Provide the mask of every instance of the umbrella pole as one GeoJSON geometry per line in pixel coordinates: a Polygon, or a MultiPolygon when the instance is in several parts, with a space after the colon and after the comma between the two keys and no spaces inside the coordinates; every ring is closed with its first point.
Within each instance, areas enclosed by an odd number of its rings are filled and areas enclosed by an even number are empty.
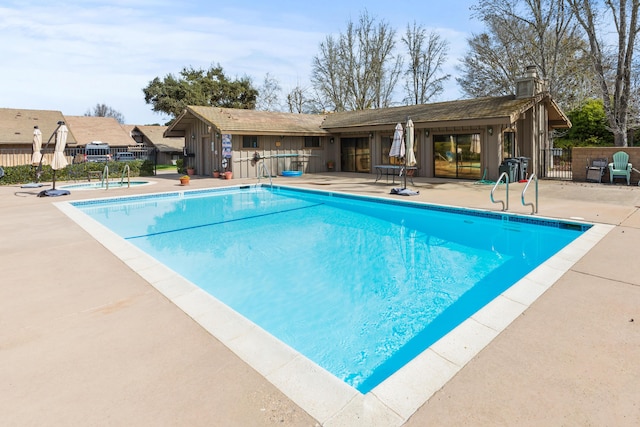
{"type": "MultiPolygon", "coordinates": [[[[405,124],[405,130],[404,134],[405,140],[405,147],[404,166],[405,166],[404,173],[404,187],[406,190],[407,186],[407,158],[408,160],[407,151],[407,135],[408,137],[406,130],[407,130],[407,126],[405,124]]],[[[407,124],[408,122],[408,117],[407,119],[407,124]]]]}
{"type": "MultiPolygon", "coordinates": [[[[406,190],[407,186],[407,156],[405,153],[404,166],[405,166],[404,173],[404,187],[406,190]]],[[[405,145],[406,147],[406,142],[405,145]]]]}

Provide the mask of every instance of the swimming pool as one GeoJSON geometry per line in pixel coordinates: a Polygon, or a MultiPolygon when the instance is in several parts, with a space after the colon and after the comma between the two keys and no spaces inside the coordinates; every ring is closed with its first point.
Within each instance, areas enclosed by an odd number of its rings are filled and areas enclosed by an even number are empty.
{"type": "MultiPolygon", "coordinates": [[[[67,184],[57,187],[61,189],[72,190],[87,190],[106,189],[106,184],[100,181],[96,182],[79,183],[71,184],[67,184]]],[[[153,184],[153,181],[140,180],[136,180],[128,182],[123,181],[119,180],[109,181],[109,189],[114,188],[127,188],[130,186],[144,186],[153,184]]]]}
{"type": "MultiPolygon", "coordinates": [[[[142,275],[310,413],[321,421],[357,396],[322,373],[322,369],[298,355],[309,350],[279,344],[249,321],[220,305],[216,299],[238,306],[234,298],[261,300],[274,292],[255,288],[273,278],[266,277],[262,267],[276,271],[274,286],[280,286],[285,278],[294,277],[294,288],[283,293],[285,297],[269,304],[281,311],[293,299],[312,301],[293,310],[305,315],[308,308],[316,304],[331,315],[331,326],[338,325],[344,316],[333,309],[339,305],[347,305],[352,313],[369,311],[352,305],[376,297],[387,305],[384,315],[357,330],[356,342],[380,326],[386,336],[409,337],[404,342],[379,345],[383,352],[395,347],[403,349],[399,355],[378,362],[367,379],[360,371],[354,377],[334,372],[368,396],[370,391],[387,407],[407,417],[432,393],[494,336],[546,288],[540,285],[540,274],[559,276],[558,261],[535,268],[547,256],[540,252],[547,243],[554,244],[558,240],[545,232],[561,228],[576,237],[590,225],[447,207],[419,205],[406,214],[407,203],[352,197],[314,191],[295,191],[282,187],[269,191],[252,187],[233,191],[203,190],[80,202],[73,204],[93,216],[103,215],[107,207],[111,218],[127,211],[127,221],[118,220],[114,231],[153,254],[156,259],[176,258],[171,268],[194,283],[205,279],[201,287],[222,287],[211,292],[222,292],[204,306],[205,292],[177,282],[178,278],[170,269],[160,274],[158,264],[139,270],[142,275]],[[442,263],[444,274],[427,269],[430,275],[448,284],[447,277],[464,280],[471,275],[466,267],[476,262],[483,265],[484,286],[502,294],[484,308],[473,307],[468,300],[494,299],[479,291],[458,291],[459,308],[467,312],[454,332],[439,340],[440,327],[422,334],[416,322],[388,325],[378,320],[403,314],[394,311],[399,297],[416,298],[405,285],[409,279],[426,273],[415,269],[379,277],[395,266],[405,267],[413,258],[420,264],[424,260],[442,263]],[[495,222],[501,230],[496,234],[474,231],[477,241],[469,243],[467,238],[474,225],[495,222]],[[218,231],[206,237],[205,250],[192,248],[192,236],[204,236],[208,228],[228,231],[227,239],[218,231]],[[456,227],[437,227],[425,214],[457,217],[456,227]],[[314,280],[325,275],[329,280],[323,288],[308,295],[304,292],[314,280]],[[322,222],[313,222],[310,210],[339,207],[339,213],[321,214],[322,222]],[[331,260],[318,270],[310,269],[306,262],[317,251],[319,258],[331,260]],[[452,335],[454,344],[463,341],[465,354],[456,355],[443,344],[452,335]],[[350,249],[344,254],[338,246],[355,241],[363,248],[373,248],[373,254],[350,249]],[[284,235],[278,218],[293,227],[286,245],[274,243],[284,235]],[[522,238],[532,224],[547,230],[535,229],[536,245],[522,238]],[[215,194],[221,196],[219,205],[204,208],[204,200],[215,194]],[[457,252],[462,245],[472,247],[471,262],[457,252]],[[510,272],[515,258],[526,260],[517,275],[510,272]],[[417,341],[436,341],[428,352],[416,345],[417,341]],[[326,292],[327,288],[336,282],[344,293],[326,292]],[[272,263],[279,258],[290,260],[284,268],[272,263]],[[373,275],[362,271],[368,261],[374,266],[373,275]],[[226,295],[235,286],[244,290],[238,295],[226,295]],[[486,307],[498,305],[500,314],[490,313],[486,307]],[[194,273],[205,262],[211,271],[194,273]],[[143,221],[143,234],[133,223],[143,221]],[[313,388],[314,394],[302,396],[306,388],[313,388]],[[188,234],[176,239],[177,228],[188,234]],[[373,239],[369,229],[382,230],[373,239]],[[508,266],[500,265],[496,258],[506,259],[508,266]],[[296,265],[304,266],[303,270],[290,273],[296,265]],[[362,229],[364,217],[373,222],[362,229]],[[534,269],[526,278],[519,280],[521,274],[534,269]],[[187,214],[192,206],[197,206],[195,215],[187,214]],[[317,388],[331,390],[325,394],[317,392],[317,388]],[[461,331],[473,332],[461,339],[461,331]],[[390,221],[384,218],[391,212],[395,214],[390,221]],[[380,383],[376,375],[389,378],[380,383]],[[510,283],[501,280],[503,276],[512,278],[510,283]],[[155,217],[145,214],[151,207],[155,217]],[[415,380],[420,388],[408,386],[415,380]],[[371,292],[369,286],[382,284],[371,292]],[[453,230],[452,236],[445,236],[447,230],[453,230]],[[284,205],[271,203],[284,200],[284,205]],[[516,280],[520,286],[510,286],[516,280]]],[[[318,339],[317,314],[296,323],[288,313],[275,324],[301,323],[308,336],[303,342],[318,339]]],[[[115,240],[109,246],[129,263],[132,258],[130,247],[118,245],[115,240]]],[[[320,348],[332,352],[344,342],[324,337],[320,348]]],[[[447,288],[438,294],[441,300],[456,297],[454,290],[447,288]]],[[[574,247],[561,250],[569,259],[576,256],[574,247]]],[[[74,210],[66,212],[82,222],[83,217],[74,210]]],[[[355,358],[365,359],[366,354],[355,352],[355,358]]]]}

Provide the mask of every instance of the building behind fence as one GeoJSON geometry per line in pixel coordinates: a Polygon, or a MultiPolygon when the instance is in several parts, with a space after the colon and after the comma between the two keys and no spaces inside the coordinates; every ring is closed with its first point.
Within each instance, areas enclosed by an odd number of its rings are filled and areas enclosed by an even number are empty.
{"type": "MultiPolygon", "coordinates": [[[[9,149],[0,149],[0,165],[7,167],[25,165],[30,165],[32,157],[32,149],[11,148],[9,149]]],[[[111,159],[115,158],[115,154],[119,152],[129,152],[133,153],[137,160],[148,160],[156,162],[156,154],[157,150],[153,147],[145,147],[133,146],[135,147],[110,148],[111,159]]],[[[67,147],[64,151],[65,156],[69,164],[84,162],[84,147],[67,147]]],[[[50,164],[53,157],[54,147],[47,149],[43,149],[44,164],[50,164]]]]}

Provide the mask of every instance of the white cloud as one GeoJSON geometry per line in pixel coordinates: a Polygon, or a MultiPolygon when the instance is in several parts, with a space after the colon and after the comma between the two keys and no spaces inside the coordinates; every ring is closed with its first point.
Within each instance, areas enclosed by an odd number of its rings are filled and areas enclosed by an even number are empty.
{"type": "MultiPolygon", "coordinates": [[[[142,89],[154,78],[177,73],[184,67],[206,68],[219,62],[227,75],[233,77],[250,76],[256,86],[260,85],[266,73],[278,79],[285,93],[297,84],[308,84],[312,57],[317,53],[319,44],[330,31],[340,31],[348,19],[357,19],[357,14],[322,25],[322,17],[308,16],[301,11],[279,12],[278,19],[270,19],[260,12],[220,10],[182,16],[193,2],[178,5],[172,2],[150,1],[146,2],[105,1],[39,2],[18,3],[0,9],[0,55],[3,59],[0,76],[4,86],[2,93],[3,107],[59,110],[68,115],[81,115],[98,103],[105,103],[123,114],[128,123],[141,124],[166,121],[167,117],[153,113],[144,100],[142,89]]],[[[450,30],[444,35],[451,43],[450,63],[446,71],[454,75],[451,64],[464,42],[465,33],[450,30]]],[[[397,31],[405,31],[401,24],[397,31]]]]}

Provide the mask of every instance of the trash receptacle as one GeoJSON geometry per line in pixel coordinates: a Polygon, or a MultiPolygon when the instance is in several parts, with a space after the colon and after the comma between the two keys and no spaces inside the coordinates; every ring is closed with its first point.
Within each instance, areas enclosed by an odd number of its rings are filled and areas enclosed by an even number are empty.
{"type": "Polygon", "coordinates": [[[531,160],[527,157],[518,157],[519,163],[519,179],[522,180],[527,180],[528,178],[528,168],[529,160],[531,160]]]}
{"type": "Polygon", "coordinates": [[[501,176],[504,171],[506,173],[510,183],[518,181],[518,161],[514,159],[505,159],[499,167],[499,173],[501,176]]]}

